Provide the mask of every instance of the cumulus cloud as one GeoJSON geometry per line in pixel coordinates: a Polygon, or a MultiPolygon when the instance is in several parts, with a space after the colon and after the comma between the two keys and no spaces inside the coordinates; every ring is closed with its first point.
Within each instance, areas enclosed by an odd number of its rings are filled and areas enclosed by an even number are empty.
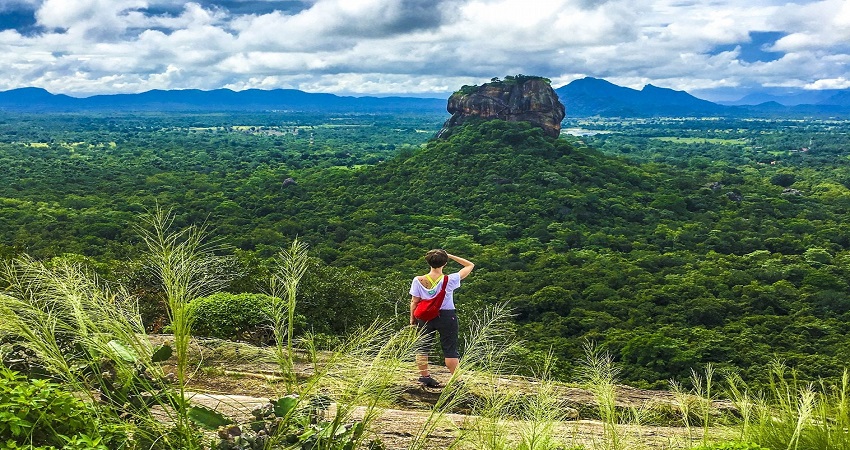
{"type": "Polygon", "coordinates": [[[846,89],[850,88],[850,79],[842,77],[827,79],[821,79],[809,84],[805,85],[804,88],[809,89],[817,90],[830,89],[846,89]]]}
{"type": "Polygon", "coordinates": [[[843,47],[846,52],[850,35],[850,2],[843,0],[826,0],[814,3],[789,7],[788,16],[777,17],[778,23],[785,28],[789,29],[791,33],[776,43],[774,49],[782,51],[796,51],[814,49],[823,49],[827,51],[837,45],[843,47]]]}
{"type": "Polygon", "coordinates": [[[331,49],[342,50],[361,40],[380,39],[437,27],[441,24],[443,11],[447,8],[439,1],[422,2],[418,0],[320,0],[310,8],[293,15],[277,12],[257,16],[251,15],[235,20],[233,26],[239,33],[240,42],[247,47],[268,50],[320,50],[331,49]]]}
{"type": "Polygon", "coordinates": [[[176,88],[290,88],[347,94],[445,94],[464,84],[485,82],[492,77],[520,73],[545,75],[557,86],[584,76],[594,76],[639,89],[645,83],[677,89],[705,91],[740,86],[792,86],[819,89],[847,87],[850,45],[850,3],[846,0],[753,0],[749,1],[645,0],[214,0],[189,3],[167,0],[0,0],[0,26],[6,11],[31,14],[38,28],[19,30],[11,23],[0,30],[0,63],[5,67],[0,89],[35,85],[54,91],[80,95],[176,88]],[[770,58],[752,58],[758,52],[770,52],[770,58]],[[752,37],[772,37],[766,45],[752,37]]]}

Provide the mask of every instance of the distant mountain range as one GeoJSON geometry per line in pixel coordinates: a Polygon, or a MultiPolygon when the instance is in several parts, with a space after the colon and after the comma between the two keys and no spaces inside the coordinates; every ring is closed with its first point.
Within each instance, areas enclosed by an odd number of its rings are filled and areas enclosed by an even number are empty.
{"type": "Polygon", "coordinates": [[[588,77],[574,81],[567,85],[555,90],[567,111],[567,116],[641,117],[654,116],[717,115],[727,112],[728,107],[697,98],[685,92],[662,88],[647,84],[641,91],[616,85],[605,80],[588,77]]]}
{"type": "Polygon", "coordinates": [[[787,93],[758,92],[749,94],[735,101],[723,101],[718,103],[725,105],[755,105],[772,102],[787,106],[793,106],[807,104],[819,104],[831,101],[830,98],[841,92],[840,90],[814,90],[802,91],[787,93]]]}
{"type": "MultiPolygon", "coordinates": [[[[154,90],[136,94],[99,95],[82,98],[50,93],[42,88],[20,88],[0,93],[0,111],[47,112],[102,111],[191,111],[200,112],[223,111],[263,111],[274,110],[343,112],[356,113],[445,112],[447,100],[438,98],[390,97],[356,97],[319,93],[311,93],[290,89],[232,91],[228,89],[203,90],[154,90]]],[[[719,104],[697,98],[686,92],[648,85],[639,90],[616,85],[605,80],[588,77],[574,81],[555,90],[566,108],[567,117],[673,117],[677,116],[786,117],[812,116],[850,118],[850,90],[815,91],[788,95],[754,94],[731,104],[719,104]]]]}
{"type": "Polygon", "coordinates": [[[434,98],[390,97],[352,97],[321,93],[311,93],[290,89],[232,91],[228,89],[219,89],[207,91],[197,90],[153,90],[136,94],[99,95],[81,98],[72,97],[61,94],[52,94],[42,88],[20,88],[0,93],[0,110],[39,112],[110,111],[126,110],[131,111],[257,111],[280,110],[349,112],[445,112],[446,100],[434,98]]]}
{"type": "Polygon", "coordinates": [[[703,116],[757,117],[842,116],[850,119],[850,90],[823,91],[819,97],[815,94],[797,94],[797,102],[786,103],[790,98],[767,96],[758,104],[747,104],[758,98],[742,99],[735,105],[714,103],[694,97],[686,92],[657,87],[650,84],[639,90],[619,86],[602,79],[590,78],[582,78],[555,90],[567,110],[567,117],[584,117],[591,116],[614,117],[703,116]],[[800,104],[799,99],[818,100],[810,104],[800,104]]]}

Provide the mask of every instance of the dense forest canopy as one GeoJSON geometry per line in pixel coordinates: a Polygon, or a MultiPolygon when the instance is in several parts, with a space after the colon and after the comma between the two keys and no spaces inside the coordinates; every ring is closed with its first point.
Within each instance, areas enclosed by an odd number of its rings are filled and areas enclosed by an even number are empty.
{"type": "MultiPolygon", "coordinates": [[[[638,386],[661,387],[671,378],[682,380],[708,362],[737,370],[747,379],[759,381],[765,364],[778,356],[799,369],[803,378],[837,377],[850,357],[850,227],[844,221],[850,205],[847,134],[850,124],[839,121],[785,121],[668,119],[564,122],[579,135],[553,140],[527,125],[496,121],[468,124],[443,141],[429,141],[445,117],[437,115],[403,116],[266,113],[233,115],[0,115],[0,256],[6,258],[25,253],[44,259],[60,256],[88,260],[106,279],[131,284],[146,302],[153,302],[137,264],[139,240],[133,226],[140,214],[159,205],[173,210],[179,224],[207,223],[208,233],[233,259],[222,271],[231,274],[231,292],[259,292],[268,258],[297,236],[310,244],[315,261],[304,290],[304,315],[317,331],[334,334],[379,316],[404,324],[408,279],[423,268],[421,257],[427,248],[442,247],[476,262],[476,270],[458,294],[461,315],[488,304],[506,302],[515,310],[515,333],[527,343],[517,362],[533,361],[552,348],[559,359],[558,375],[570,380],[584,340],[596,341],[618,358],[624,380],[638,386]],[[358,313],[341,326],[335,318],[335,300],[358,313]]],[[[146,314],[153,323],[157,316],[156,304],[148,304],[146,314]]]]}

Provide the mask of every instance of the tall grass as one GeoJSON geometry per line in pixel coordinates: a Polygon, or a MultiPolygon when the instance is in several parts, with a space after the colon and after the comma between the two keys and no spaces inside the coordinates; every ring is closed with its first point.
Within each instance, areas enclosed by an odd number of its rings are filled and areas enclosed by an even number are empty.
{"type": "MultiPolygon", "coordinates": [[[[420,344],[421,336],[413,329],[392,330],[388,324],[377,321],[370,326],[357,331],[345,342],[332,351],[317,365],[318,369],[301,390],[303,399],[318,394],[327,395],[335,401],[336,409],[326,431],[329,436],[339,432],[344,426],[352,421],[356,410],[362,408],[359,427],[363,431],[355,436],[355,447],[365,438],[375,421],[389,405],[393,404],[403,390],[415,352],[420,344]]],[[[328,448],[320,443],[319,449],[328,448]]]]}
{"type": "Polygon", "coordinates": [[[737,373],[730,373],[726,375],[726,380],[728,385],[727,391],[734,407],[740,416],[740,429],[738,435],[738,439],[745,442],[751,435],[750,425],[754,422],[756,411],[756,406],[760,403],[764,403],[763,398],[755,397],[737,373]]]}
{"type": "Polygon", "coordinates": [[[375,321],[370,326],[357,330],[347,339],[333,349],[321,351],[309,334],[297,342],[311,354],[312,373],[299,381],[295,395],[290,395],[295,405],[283,416],[278,416],[283,426],[278,428],[278,434],[272,437],[270,444],[291,448],[284,441],[290,424],[298,423],[300,413],[318,403],[333,402],[333,414],[327,419],[323,416],[309,426],[316,431],[318,438],[312,444],[300,443],[316,450],[334,450],[344,448],[357,448],[370,435],[375,420],[379,418],[386,407],[394,403],[405,387],[405,378],[409,376],[410,366],[414,360],[414,351],[420,345],[421,337],[412,327],[394,331],[387,322],[375,321]],[[335,437],[352,436],[341,442],[335,437]]]}
{"type": "Polygon", "coordinates": [[[479,372],[476,377],[479,385],[475,392],[475,400],[474,411],[477,417],[465,439],[472,445],[483,450],[504,450],[511,449],[514,444],[509,437],[511,428],[506,422],[506,418],[516,417],[517,404],[523,401],[522,393],[505,378],[504,374],[513,372],[511,368],[506,367],[507,360],[502,353],[485,353],[485,362],[481,365],[487,369],[479,372]]]}
{"type": "MultiPolygon", "coordinates": [[[[362,414],[351,444],[356,448],[365,438],[372,425],[386,406],[396,400],[404,385],[404,381],[421,339],[414,329],[391,330],[389,323],[378,320],[368,327],[358,330],[336,347],[321,353],[312,335],[308,334],[300,340],[300,346],[307,351],[313,370],[312,374],[301,382],[296,375],[294,324],[298,286],[307,269],[308,257],[307,245],[295,238],[289,248],[278,253],[275,268],[269,280],[269,294],[276,299],[272,309],[272,319],[276,341],[275,352],[276,360],[284,377],[287,393],[296,393],[299,408],[316,397],[327,397],[335,402],[335,411],[320,434],[327,437],[317,440],[314,449],[319,450],[330,450],[337,444],[332,437],[345,432],[352,422],[356,410],[362,407],[362,414]]],[[[275,436],[278,442],[285,436],[275,436]]],[[[284,422],[293,417],[283,417],[284,422]]]]}
{"type": "Polygon", "coordinates": [[[558,395],[554,381],[551,375],[555,359],[554,354],[550,351],[542,363],[542,367],[536,375],[537,379],[534,390],[527,396],[521,405],[522,409],[519,415],[521,422],[518,429],[520,440],[517,446],[517,450],[547,450],[562,447],[555,433],[557,424],[567,418],[566,408],[564,402],[558,395]]]}
{"type": "Polygon", "coordinates": [[[512,448],[512,442],[509,438],[509,432],[511,428],[506,422],[506,418],[514,416],[515,403],[520,402],[522,398],[518,389],[513,388],[509,385],[502,383],[497,373],[491,372],[482,377],[483,387],[475,393],[478,395],[475,411],[478,417],[471,426],[472,430],[467,437],[467,441],[472,441],[475,447],[484,450],[506,450],[512,448]]]}
{"type": "Polygon", "coordinates": [[[688,392],[678,381],[670,380],[671,391],[680,413],[683,424],[687,431],[689,444],[694,442],[694,432],[691,420],[692,416],[698,418],[699,424],[702,428],[700,440],[703,446],[708,445],[710,440],[710,432],[714,422],[713,418],[716,411],[713,404],[716,396],[714,377],[716,368],[710,363],[705,366],[704,376],[695,370],[691,370],[691,380],[692,389],[688,392]]]}
{"type": "Polygon", "coordinates": [[[672,396],[681,416],[682,423],[688,434],[688,442],[694,442],[692,423],[691,422],[692,411],[695,403],[694,396],[683,387],[681,383],[675,380],[671,380],[670,384],[672,396]]]}
{"type": "Polygon", "coordinates": [[[621,419],[616,406],[616,383],[619,370],[614,364],[612,356],[607,352],[601,350],[593,342],[586,342],[584,346],[585,360],[580,372],[584,383],[591,392],[597,404],[599,416],[603,424],[603,435],[601,445],[604,450],[619,450],[623,448],[623,440],[618,428],[621,419]]]}
{"type": "MultiPolygon", "coordinates": [[[[508,355],[519,343],[509,340],[502,321],[508,317],[508,310],[500,305],[474,318],[470,341],[464,353],[464,379],[473,379],[475,390],[465,399],[473,401],[473,413],[475,417],[468,429],[462,432],[455,445],[465,445],[476,449],[497,450],[545,450],[565,447],[557,435],[557,425],[567,418],[568,409],[559,395],[551,374],[555,359],[550,351],[535,372],[536,379],[531,382],[518,384],[508,376],[516,369],[507,365],[508,355]]],[[[445,409],[433,411],[434,420],[455,405],[437,403],[445,409]]],[[[429,432],[426,424],[421,433],[429,432]]],[[[451,396],[459,395],[452,391],[451,396]]]]}
{"type": "Polygon", "coordinates": [[[294,368],[295,354],[293,345],[294,325],[298,284],[306,272],[308,261],[308,248],[307,244],[295,238],[288,249],[282,249],[277,256],[275,269],[271,274],[269,281],[269,293],[274,299],[271,312],[275,342],[275,355],[287,385],[287,389],[291,391],[297,387],[297,379],[294,368]]]}
{"type": "Polygon", "coordinates": [[[735,404],[741,412],[741,435],[743,440],[754,442],[767,448],[791,450],[803,449],[826,450],[850,450],[850,397],[847,392],[850,387],[850,374],[846,368],[838,385],[830,385],[822,381],[816,384],[798,381],[795,371],[788,369],[783,363],[775,362],[770,366],[769,391],[755,397],[739,377],[728,377],[729,391],[735,404]]]}
{"type": "MultiPolygon", "coordinates": [[[[58,258],[51,267],[25,256],[6,263],[2,268],[2,277],[9,285],[8,294],[0,294],[0,331],[15,337],[21,345],[27,348],[37,356],[38,364],[50,375],[80,392],[92,396],[96,395],[86,389],[90,383],[89,378],[79,370],[80,362],[97,363],[102,355],[122,362],[121,347],[129,347],[140,360],[150,360],[152,348],[144,333],[144,329],[136,303],[124,290],[111,291],[98,281],[96,277],[78,264],[58,258]]],[[[132,368],[119,365],[118,370],[132,368]]]]}
{"type": "Polygon", "coordinates": [[[148,269],[159,282],[164,293],[169,317],[174,335],[174,348],[177,362],[175,372],[177,381],[176,412],[177,427],[186,436],[191,435],[186,387],[188,374],[188,354],[193,318],[189,304],[192,300],[217,291],[226,281],[218,269],[222,263],[222,259],[214,255],[215,247],[205,242],[205,230],[203,226],[191,226],[181,229],[174,229],[174,217],[170,212],[158,208],[143,218],[143,226],[139,228],[140,235],[148,248],[145,264],[148,269]]]}
{"type": "Polygon", "coordinates": [[[0,294],[0,333],[10,336],[35,355],[36,368],[60,383],[77,395],[82,395],[98,405],[97,412],[102,421],[134,423],[133,435],[136,442],[173,441],[182,444],[193,442],[192,433],[180,438],[166,438],[168,426],[151,415],[148,402],[163,405],[165,413],[169,414],[171,401],[169,395],[159,396],[166,384],[161,366],[152,362],[152,346],[147,338],[135,300],[120,288],[109,289],[92,274],[79,264],[61,259],[54,260],[50,266],[27,257],[21,257],[2,265],[2,277],[10,285],[6,294],[0,294]]]}
{"type": "Polygon", "coordinates": [[[197,448],[200,444],[199,435],[190,422],[186,393],[188,353],[192,319],[188,305],[192,299],[217,290],[224,280],[217,276],[220,259],[212,255],[212,248],[204,243],[202,226],[173,231],[173,216],[160,208],[142,219],[144,224],[139,231],[148,248],[145,265],[161,284],[174,331],[174,347],[177,357],[176,390],[169,384],[161,366],[153,360],[153,348],[147,337],[135,299],[120,287],[109,289],[78,264],[58,258],[49,266],[26,257],[16,259],[2,266],[2,276],[10,286],[7,294],[0,295],[0,329],[36,355],[37,363],[50,375],[75,392],[98,402],[100,413],[113,419],[122,418],[136,424],[134,435],[137,441],[175,448],[197,448]],[[149,408],[157,404],[164,416],[154,417],[149,408]],[[169,431],[172,422],[176,431],[169,431]]]}

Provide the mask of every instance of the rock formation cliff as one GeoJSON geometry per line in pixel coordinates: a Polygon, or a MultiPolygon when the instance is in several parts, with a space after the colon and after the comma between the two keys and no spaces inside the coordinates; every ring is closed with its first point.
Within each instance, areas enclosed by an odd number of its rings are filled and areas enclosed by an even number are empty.
{"type": "Polygon", "coordinates": [[[547,135],[558,138],[560,131],[560,124],[565,116],[565,108],[550,85],[549,80],[543,78],[519,75],[515,77],[507,77],[502,82],[497,79],[480,86],[465,86],[448,99],[447,111],[453,115],[444,125],[437,138],[445,137],[451,128],[462,124],[470,118],[497,119],[514,122],[525,121],[542,128],[547,135]]]}

